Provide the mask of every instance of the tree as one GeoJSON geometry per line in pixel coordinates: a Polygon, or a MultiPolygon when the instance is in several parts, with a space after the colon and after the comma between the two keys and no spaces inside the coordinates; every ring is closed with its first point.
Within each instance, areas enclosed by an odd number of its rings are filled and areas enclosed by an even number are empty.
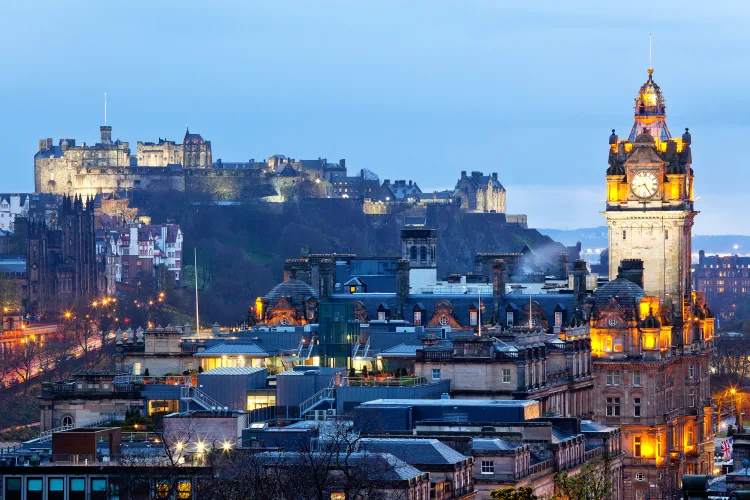
{"type": "Polygon", "coordinates": [[[585,464],[578,473],[571,475],[561,472],[555,474],[555,493],[551,500],[608,500],[612,497],[613,491],[613,484],[611,478],[611,468],[609,460],[599,464],[585,464]]]}
{"type": "Polygon", "coordinates": [[[517,489],[510,487],[495,490],[491,490],[490,494],[492,499],[501,500],[536,500],[540,497],[535,496],[533,487],[521,487],[517,489]]]}
{"type": "Polygon", "coordinates": [[[361,370],[361,374],[363,378],[367,378],[368,376],[368,370],[367,365],[363,365],[361,370]]]}
{"type": "MultiPolygon", "coordinates": [[[[3,364],[16,374],[22,382],[28,381],[34,374],[35,368],[38,368],[39,361],[40,345],[29,337],[26,337],[16,344],[10,349],[6,351],[6,358],[3,364]]],[[[24,394],[25,394],[29,384],[24,384],[24,394]]]]}

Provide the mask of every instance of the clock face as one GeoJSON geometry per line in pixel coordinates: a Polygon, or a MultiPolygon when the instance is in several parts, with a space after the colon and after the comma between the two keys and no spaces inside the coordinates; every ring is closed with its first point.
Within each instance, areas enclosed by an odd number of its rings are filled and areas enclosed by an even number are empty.
{"type": "Polygon", "coordinates": [[[641,198],[649,198],[656,194],[658,187],[658,179],[652,172],[646,171],[639,171],[632,177],[631,188],[635,195],[641,198]]]}

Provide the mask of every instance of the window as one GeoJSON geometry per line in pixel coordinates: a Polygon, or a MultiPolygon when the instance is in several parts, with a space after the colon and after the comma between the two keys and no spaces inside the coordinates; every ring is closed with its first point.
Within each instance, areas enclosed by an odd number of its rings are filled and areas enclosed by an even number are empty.
{"type": "Polygon", "coordinates": [[[502,371],[502,383],[507,384],[511,383],[511,370],[508,368],[503,368],[502,371]]]}
{"type": "Polygon", "coordinates": [[[330,499],[333,500],[345,500],[346,498],[346,494],[343,492],[332,492],[331,495],[330,499]]]}
{"type": "Polygon", "coordinates": [[[448,322],[447,318],[443,316],[444,317],[441,317],[439,321],[440,325],[445,326],[449,323],[448,322]]]}
{"type": "Polygon", "coordinates": [[[48,500],[64,500],[64,478],[48,478],[48,500]]]}
{"type": "Polygon", "coordinates": [[[627,232],[624,230],[623,229],[622,235],[622,239],[625,240],[627,239],[627,232]]]}
{"type": "Polygon", "coordinates": [[[494,461],[488,460],[490,461],[482,460],[481,463],[481,474],[494,474],[494,461]]]}
{"type": "Polygon", "coordinates": [[[141,375],[141,370],[142,366],[141,362],[134,362],[133,365],[133,375],[141,375]]]}
{"type": "Polygon", "coordinates": [[[634,370],[633,373],[633,386],[640,386],[641,384],[641,374],[640,370],[634,370]]]}
{"type": "Polygon", "coordinates": [[[640,482],[645,481],[645,477],[644,473],[640,472],[639,472],[635,474],[635,479],[640,482]]]}
{"type": "Polygon", "coordinates": [[[384,311],[378,311],[377,314],[377,319],[383,321],[386,319],[386,316],[384,311]]]}
{"type": "Polygon", "coordinates": [[[642,455],[642,448],[641,437],[639,436],[635,436],[634,438],[633,455],[635,457],[641,457],[642,455]]]}
{"type": "Polygon", "coordinates": [[[69,478],[69,500],[85,500],[86,498],[85,478],[69,478]]]}
{"type": "Polygon", "coordinates": [[[689,391],[688,403],[690,407],[695,407],[695,402],[696,404],[695,397],[695,389],[692,389],[692,387],[689,391]]]}
{"type": "Polygon", "coordinates": [[[606,397],[606,416],[620,416],[620,397],[606,397]]]}
{"type": "Polygon", "coordinates": [[[615,327],[616,325],[616,320],[614,319],[609,319],[608,322],[608,326],[611,327],[615,327]]]}
{"type": "Polygon", "coordinates": [[[441,376],[441,372],[440,369],[432,369],[432,380],[440,380],[441,376]]]}
{"type": "Polygon", "coordinates": [[[422,312],[420,311],[414,311],[414,319],[413,321],[414,325],[419,326],[421,325],[422,321],[422,312]]]}
{"type": "Polygon", "coordinates": [[[22,487],[21,478],[14,477],[12,478],[6,478],[5,483],[5,487],[4,498],[8,500],[22,500],[22,487]]]}
{"type": "Polygon", "coordinates": [[[620,384],[620,372],[616,370],[611,370],[606,372],[606,385],[619,386],[620,384]]]}
{"type": "Polygon", "coordinates": [[[103,478],[91,478],[91,491],[90,500],[107,500],[107,480],[103,478]]]}
{"type": "Polygon", "coordinates": [[[669,238],[669,234],[668,230],[665,230],[665,240],[668,240],[669,238]]]}
{"type": "Polygon", "coordinates": [[[639,397],[635,397],[634,399],[633,397],[634,411],[634,417],[641,417],[641,398],[639,397]]]}
{"type": "Polygon", "coordinates": [[[26,500],[43,500],[43,478],[27,478],[27,491],[26,500]]]}
{"type": "Polygon", "coordinates": [[[562,318],[562,312],[558,312],[560,311],[554,313],[555,322],[555,326],[562,326],[563,319],[562,318]]]}
{"type": "Polygon", "coordinates": [[[656,456],[661,458],[662,454],[662,438],[660,434],[656,436],[656,456]]]}
{"type": "Polygon", "coordinates": [[[612,352],[613,348],[613,344],[612,337],[608,336],[605,336],[604,339],[603,343],[603,347],[605,352],[612,352]]]}
{"type": "Polygon", "coordinates": [[[192,484],[190,480],[180,480],[177,486],[177,499],[188,499],[192,498],[192,484]]]}
{"type": "Polygon", "coordinates": [[[694,445],[695,443],[694,430],[692,425],[688,426],[687,427],[687,445],[690,446],[694,445]]]}
{"type": "Polygon", "coordinates": [[[424,246],[423,245],[420,249],[420,261],[421,263],[425,263],[427,260],[427,248],[424,246]]]}
{"type": "Polygon", "coordinates": [[[506,325],[509,326],[513,326],[514,322],[514,314],[511,310],[511,312],[507,312],[506,321],[506,325]]]}
{"type": "Polygon", "coordinates": [[[61,426],[66,427],[72,427],[74,423],[73,417],[69,415],[66,415],[62,417],[61,422],[61,426]]]}
{"type": "Polygon", "coordinates": [[[694,378],[695,372],[694,365],[690,364],[688,368],[689,368],[689,378],[694,378]]]}
{"type": "Polygon", "coordinates": [[[478,311],[474,310],[470,311],[470,326],[477,326],[478,322],[478,311]]]}

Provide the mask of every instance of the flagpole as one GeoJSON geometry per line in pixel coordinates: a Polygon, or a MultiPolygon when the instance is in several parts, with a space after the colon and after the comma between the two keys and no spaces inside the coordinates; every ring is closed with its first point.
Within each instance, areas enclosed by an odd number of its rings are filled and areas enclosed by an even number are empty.
{"type": "Polygon", "coordinates": [[[198,279],[197,256],[197,248],[194,248],[194,264],[195,286],[195,293],[196,309],[195,313],[196,321],[196,333],[200,332],[199,316],[198,299],[198,279]]]}
{"type": "Polygon", "coordinates": [[[479,300],[478,311],[478,327],[479,325],[478,332],[478,333],[481,338],[482,333],[481,329],[482,325],[481,318],[481,289],[478,288],[478,296],[479,300]]]}

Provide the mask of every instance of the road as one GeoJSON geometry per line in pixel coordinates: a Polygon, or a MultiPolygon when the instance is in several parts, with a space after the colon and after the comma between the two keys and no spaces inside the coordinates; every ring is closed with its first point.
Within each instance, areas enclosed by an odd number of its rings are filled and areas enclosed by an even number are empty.
{"type": "MultiPolygon", "coordinates": [[[[5,369],[0,375],[0,387],[9,387],[24,382],[23,377],[11,369],[5,369]]],[[[36,377],[42,372],[41,367],[41,362],[37,359],[31,366],[30,375],[28,381],[36,377]]],[[[100,349],[102,344],[101,338],[88,341],[87,346],[87,351],[94,351],[100,349]]],[[[79,346],[71,351],[71,355],[77,359],[82,358],[85,352],[83,346],[79,346]]],[[[54,368],[54,364],[48,368],[50,369],[54,368]]]]}

